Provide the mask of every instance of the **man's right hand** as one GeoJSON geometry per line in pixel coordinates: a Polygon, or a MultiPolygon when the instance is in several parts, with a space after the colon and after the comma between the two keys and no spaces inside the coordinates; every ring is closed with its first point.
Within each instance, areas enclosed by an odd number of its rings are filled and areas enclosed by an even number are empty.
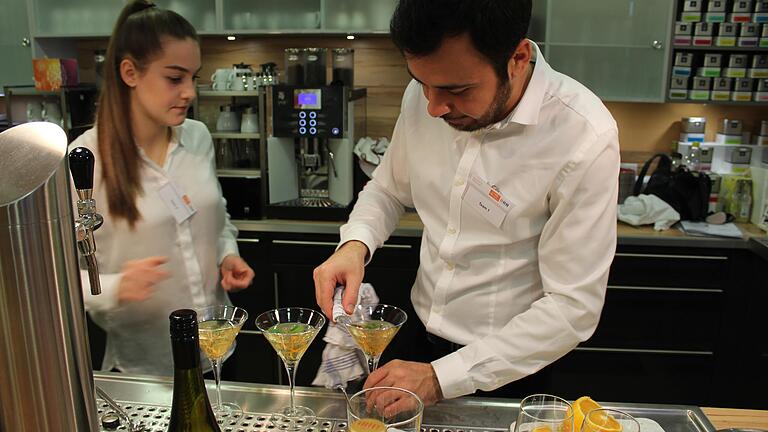
{"type": "Polygon", "coordinates": [[[344,244],[330,257],[322,264],[316,268],[313,273],[316,295],[316,300],[322,311],[329,319],[333,320],[332,312],[334,291],[337,285],[344,285],[345,287],[342,298],[342,304],[346,312],[351,314],[356,304],[358,293],[364,274],[365,259],[369,252],[367,246],[360,241],[352,240],[344,244]]]}
{"type": "Polygon", "coordinates": [[[117,295],[119,304],[142,301],[147,299],[154,293],[156,284],[170,276],[171,275],[160,267],[168,261],[168,257],[156,256],[146,258],[128,261],[123,264],[121,272],[122,276],[119,282],[117,295]]]}

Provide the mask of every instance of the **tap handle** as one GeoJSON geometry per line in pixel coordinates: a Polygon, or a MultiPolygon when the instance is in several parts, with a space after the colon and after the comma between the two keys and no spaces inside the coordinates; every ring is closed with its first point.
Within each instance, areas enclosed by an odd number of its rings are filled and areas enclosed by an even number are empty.
{"type": "Polygon", "coordinates": [[[93,153],[85,147],[78,147],[69,152],[69,166],[76,190],[82,190],[93,189],[93,180],[95,159],[93,153]]]}

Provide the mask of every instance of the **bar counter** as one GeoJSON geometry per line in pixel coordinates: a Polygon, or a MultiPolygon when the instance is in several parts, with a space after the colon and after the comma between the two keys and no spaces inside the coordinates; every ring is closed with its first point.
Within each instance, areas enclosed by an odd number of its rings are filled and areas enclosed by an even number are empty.
{"type": "MultiPolygon", "coordinates": [[[[700,408],[696,406],[601,402],[606,407],[622,409],[638,418],[654,420],[664,432],[714,432],[719,429],[736,427],[768,429],[768,411],[713,408],[700,408]]],[[[425,409],[421,431],[429,432],[505,432],[516,418],[519,405],[518,400],[469,397],[445,401],[425,409]]],[[[173,387],[171,378],[165,378],[102,372],[95,372],[95,382],[123,407],[133,420],[146,422],[151,432],[165,431],[173,387]]],[[[290,402],[288,387],[272,385],[229,382],[222,382],[222,397],[224,401],[239,403],[245,412],[242,417],[227,419],[222,423],[222,432],[274,432],[280,429],[272,427],[267,419],[269,413],[279,410],[290,402]]],[[[340,392],[321,388],[298,387],[296,391],[297,404],[311,407],[318,415],[318,424],[305,428],[302,432],[346,432],[346,414],[344,397],[340,392]]],[[[99,416],[108,410],[107,405],[99,400],[99,416]]],[[[208,381],[209,396],[213,398],[214,384],[208,381]]]]}
{"type": "MultiPolygon", "coordinates": [[[[699,247],[708,248],[754,248],[762,245],[749,241],[753,239],[761,240],[767,238],[766,233],[753,224],[747,223],[740,223],[736,224],[742,232],[744,238],[732,238],[692,236],[674,228],[663,231],[655,231],[650,225],[638,227],[632,226],[622,222],[617,222],[618,245],[699,247]]],[[[336,221],[290,220],[279,219],[261,219],[257,220],[237,220],[232,222],[242,232],[259,232],[325,234],[339,235],[339,228],[344,222],[336,221]]],[[[423,224],[416,213],[407,212],[401,218],[399,223],[392,235],[402,237],[420,237],[423,229],[423,224]]]]}

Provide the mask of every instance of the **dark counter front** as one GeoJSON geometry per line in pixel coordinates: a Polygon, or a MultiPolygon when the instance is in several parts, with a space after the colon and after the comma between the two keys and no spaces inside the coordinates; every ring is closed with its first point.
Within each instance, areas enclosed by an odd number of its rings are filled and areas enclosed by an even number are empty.
{"type": "MultiPolygon", "coordinates": [[[[661,232],[619,224],[619,243],[610,274],[605,306],[595,335],[545,370],[552,386],[540,390],[573,399],[586,394],[597,400],[618,400],[636,403],[663,403],[742,408],[763,408],[768,406],[768,337],[768,320],[762,310],[768,302],[764,268],[767,261],[755,251],[761,231],[747,228],[752,240],[690,237],[676,231],[661,232]]],[[[254,314],[277,307],[296,306],[316,308],[312,270],[335,251],[340,223],[272,220],[238,222],[240,252],[256,272],[254,287],[231,295],[232,302],[254,314]]],[[[408,215],[366,269],[365,281],[374,284],[383,302],[404,308],[411,317],[385,352],[381,364],[412,352],[415,341],[423,340],[423,328],[410,304],[410,291],[419,263],[421,225],[416,215],[408,215]]],[[[238,338],[237,351],[224,366],[224,379],[265,384],[288,384],[281,363],[264,339],[249,322],[238,338]]],[[[298,385],[310,385],[320,363],[324,342],[320,333],[303,358],[297,379],[298,385]]],[[[98,358],[99,347],[93,347],[94,357],[98,358]]]]}

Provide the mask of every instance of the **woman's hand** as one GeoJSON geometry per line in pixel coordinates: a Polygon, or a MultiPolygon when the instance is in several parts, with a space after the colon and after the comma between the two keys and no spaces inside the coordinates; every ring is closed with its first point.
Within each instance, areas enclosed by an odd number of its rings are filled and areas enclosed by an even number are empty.
{"type": "Polygon", "coordinates": [[[118,285],[117,298],[120,305],[127,303],[144,301],[154,293],[156,284],[170,277],[169,273],[160,267],[168,261],[168,257],[158,256],[153,256],[147,258],[128,261],[123,264],[121,273],[122,275],[118,285]]]}
{"type": "Polygon", "coordinates": [[[243,259],[235,255],[227,255],[222,261],[220,268],[222,277],[221,284],[225,291],[230,292],[235,292],[247,288],[251,283],[255,275],[254,271],[251,268],[243,259]]]}

